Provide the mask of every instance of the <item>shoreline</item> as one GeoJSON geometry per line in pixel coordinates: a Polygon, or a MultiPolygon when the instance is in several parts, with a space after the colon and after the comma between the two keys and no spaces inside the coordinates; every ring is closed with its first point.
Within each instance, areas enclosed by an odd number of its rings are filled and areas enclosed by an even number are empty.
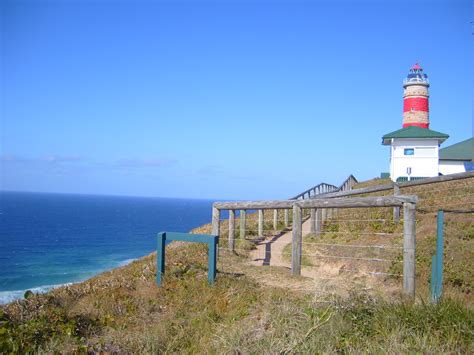
{"type": "Polygon", "coordinates": [[[17,290],[0,290],[0,305],[5,305],[12,302],[19,300],[25,300],[24,296],[27,291],[31,291],[35,294],[42,294],[61,287],[74,285],[79,284],[99,275],[105,272],[108,272],[128,265],[134,261],[138,260],[146,256],[146,255],[136,258],[131,258],[125,259],[121,261],[116,265],[110,268],[104,269],[106,270],[101,270],[86,278],[81,280],[73,281],[59,284],[35,286],[35,287],[17,290]]]}
{"type": "MultiPolygon", "coordinates": [[[[67,286],[76,285],[86,282],[91,279],[105,273],[113,271],[129,265],[135,261],[141,260],[152,254],[157,251],[152,252],[141,256],[136,258],[131,258],[125,259],[121,261],[116,265],[107,269],[99,271],[88,277],[84,279],[75,281],[58,284],[50,285],[42,285],[24,289],[18,290],[0,290],[0,306],[4,306],[16,301],[20,301],[25,300],[24,294],[28,291],[32,291],[35,295],[47,293],[52,290],[67,286]]],[[[186,243],[175,241],[173,243],[173,247],[169,246],[168,248],[175,248],[186,243]]],[[[191,229],[190,233],[195,230],[203,227],[208,224],[204,224],[202,225],[191,229]]]]}

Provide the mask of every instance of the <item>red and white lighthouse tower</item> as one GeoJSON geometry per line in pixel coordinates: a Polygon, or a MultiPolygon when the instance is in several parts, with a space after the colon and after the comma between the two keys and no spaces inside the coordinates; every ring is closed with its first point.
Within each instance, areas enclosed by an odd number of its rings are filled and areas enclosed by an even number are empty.
{"type": "Polygon", "coordinates": [[[411,126],[417,126],[423,128],[429,128],[429,94],[428,89],[429,85],[428,76],[424,73],[420,65],[417,62],[411,69],[404,81],[403,85],[404,89],[403,122],[403,128],[411,126]]]}

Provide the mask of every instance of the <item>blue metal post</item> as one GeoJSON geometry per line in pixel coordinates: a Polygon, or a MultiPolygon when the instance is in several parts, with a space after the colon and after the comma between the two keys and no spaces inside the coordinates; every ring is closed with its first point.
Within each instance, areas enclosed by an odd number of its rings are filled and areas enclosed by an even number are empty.
{"type": "Polygon", "coordinates": [[[162,275],[164,274],[165,268],[165,251],[166,237],[166,233],[159,233],[158,235],[157,256],[157,268],[156,281],[158,286],[160,286],[162,281],[162,275]]]}
{"type": "Polygon", "coordinates": [[[167,242],[176,241],[195,242],[208,244],[209,253],[208,258],[208,279],[209,283],[213,284],[215,280],[217,271],[216,265],[217,261],[218,242],[219,238],[217,235],[192,234],[173,232],[162,232],[158,234],[157,257],[157,270],[156,281],[158,286],[161,285],[163,276],[165,272],[165,248],[167,242]]]}
{"type": "Polygon", "coordinates": [[[436,296],[437,282],[436,271],[437,267],[436,262],[437,259],[436,254],[432,256],[432,260],[431,277],[431,283],[430,288],[431,294],[431,298],[433,302],[437,302],[436,296]]]}
{"type": "Polygon", "coordinates": [[[217,251],[217,240],[212,240],[212,241],[208,243],[209,247],[208,264],[208,280],[210,284],[213,284],[215,280],[216,274],[217,251]]]}
{"type": "Polygon", "coordinates": [[[444,211],[440,210],[439,209],[437,217],[437,234],[436,257],[436,277],[437,281],[436,286],[436,297],[438,301],[441,296],[442,291],[443,275],[443,265],[444,243],[443,237],[444,217],[444,211]]]}

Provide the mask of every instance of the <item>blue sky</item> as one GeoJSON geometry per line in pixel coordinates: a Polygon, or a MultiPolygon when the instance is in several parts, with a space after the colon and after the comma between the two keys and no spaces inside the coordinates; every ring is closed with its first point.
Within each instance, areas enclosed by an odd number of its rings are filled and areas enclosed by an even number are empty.
{"type": "Polygon", "coordinates": [[[322,181],[339,184],[351,173],[361,180],[372,178],[389,169],[389,150],[381,144],[381,135],[402,127],[402,81],[412,63],[419,60],[430,78],[430,128],[447,133],[451,136],[445,144],[452,144],[473,136],[473,9],[470,1],[80,1],[3,1],[1,5],[1,189],[10,190],[224,199],[254,199],[287,198],[322,181]]]}

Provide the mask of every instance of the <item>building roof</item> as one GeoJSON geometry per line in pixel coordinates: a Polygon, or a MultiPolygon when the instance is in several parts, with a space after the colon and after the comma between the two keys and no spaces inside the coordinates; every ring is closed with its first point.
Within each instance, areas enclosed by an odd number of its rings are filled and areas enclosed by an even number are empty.
{"type": "Polygon", "coordinates": [[[465,140],[450,146],[443,148],[439,150],[439,160],[451,160],[470,161],[474,161],[474,137],[469,139],[465,140]]]}
{"type": "Polygon", "coordinates": [[[438,139],[439,143],[444,142],[449,136],[449,135],[439,132],[428,129],[415,126],[410,126],[387,134],[382,137],[382,145],[391,145],[391,138],[419,138],[434,139],[438,139]]]}

